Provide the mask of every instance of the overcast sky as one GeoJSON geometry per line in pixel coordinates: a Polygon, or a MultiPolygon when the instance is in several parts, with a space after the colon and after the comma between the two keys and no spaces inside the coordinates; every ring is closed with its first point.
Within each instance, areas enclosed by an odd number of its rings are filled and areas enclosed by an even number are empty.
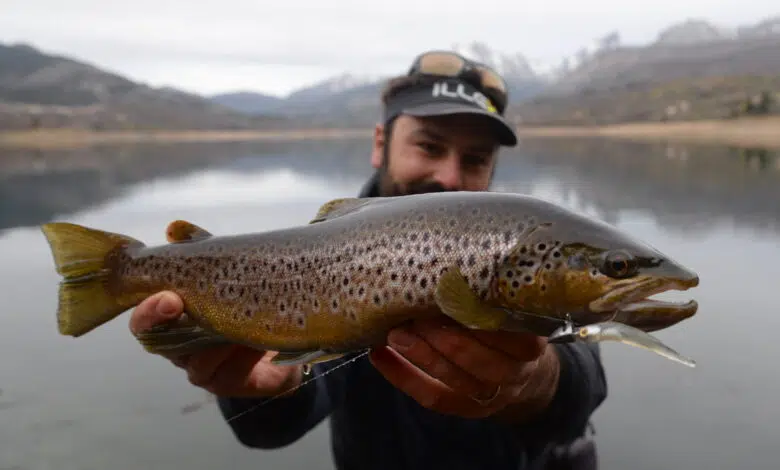
{"type": "Polygon", "coordinates": [[[27,42],[47,52],[65,54],[155,86],[168,85],[204,94],[243,89],[283,95],[298,87],[347,71],[359,74],[389,74],[403,71],[417,52],[433,48],[449,48],[452,44],[480,41],[501,52],[521,52],[533,60],[552,64],[612,30],[619,30],[624,43],[642,43],[652,40],[662,28],[688,18],[702,18],[730,28],[780,13],[775,0],[655,0],[644,6],[638,1],[612,0],[545,0],[537,2],[510,0],[449,1],[431,0],[400,0],[384,2],[373,0],[200,0],[190,1],[142,0],[120,1],[92,0],[0,0],[0,42],[27,42]]]}

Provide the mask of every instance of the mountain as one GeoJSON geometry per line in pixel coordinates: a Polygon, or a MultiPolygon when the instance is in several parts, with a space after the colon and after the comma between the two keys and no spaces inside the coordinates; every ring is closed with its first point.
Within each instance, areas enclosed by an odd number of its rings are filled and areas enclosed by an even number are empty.
{"type": "Polygon", "coordinates": [[[246,91],[238,91],[240,92],[225,93],[214,95],[210,97],[212,101],[223,106],[234,109],[243,113],[252,114],[265,114],[275,112],[282,104],[284,100],[278,97],[261,93],[246,91]]]}
{"type": "MultiPolygon", "coordinates": [[[[687,20],[662,30],[651,44],[640,46],[621,45],[617,35],[603,39],[595,50],[578,52],[576,64],[561,74],[533,99],[515,104],[510,112],[516,119],[526,124],[548,125],[601,124],[637,121],[664,121],[672,119],[707,119],[733,117],[747,113],[761,100],[776,101],[780,96],[780,18],[773,18],[753,25],[731,29],[719,27],[700,20],[687,20]]],[[[769,106],[769,112],[776,112],[774,106],[769,106]]]]}
{"type": "MultiPolygon", "coordinates": [[[[773,108],[756,104],[766,97],[780,96],[780,15],[730,29],[699,19],[687,19],[662,30],[650,44],[624,45],[617,30],[611,31],[552,66],[541,69],[520,52],[500,52],[480,42],[452,45],[453,50],[497,68],[509,85],[511,103],[507,115],[518,122],[537,124],[584,124],[691,118],[732,117],[756,108],[773,108]]],[[[153,88],[83,62],[42,52],[25,44],[0,45],[0,128],[71,127],[98,129],[264,129],[315,127],[363,127],[373,125],[380,116],[380,93],[388,77],[344,73],[310,85],[282,97],[248,91],[238,91],[205,97],[170,88],[153,88]]]]}
{"type": "Polygon", "coordinates": [[[117,74],[102,70],[92,65],[61,56],[46,54],[26,44],[6,45],[0,44],[0,129],[25,129],[39,127],[70,127],[102,129],[244,129],[284,125],[284,120],[246,115],[200,96],[168,87],[154,88],[127,79],[117,74]]]}
{"type": "MultiPolygon", "coordinates": [[[[213,101],[242,112],[282,116],[312,125],[326,125],[337,121],[343,125],[349,126],[370,125],[380,117],[381,109],[380,95],[383,87],[390,76],[375,76],[344,73],[300,89],[283,98],[266,95],[261,93],[243,92],[221,94],[210,97],[213,101]]],[[[501,54],[492,50],[482,43],[474,42],[466,45],[454,45],[453,50],[492,66],[501,72],[507,82],[512,100],[523,100],[534,96],[546,86],[545,80],[534,72],[526,58],[520,53],[501,54]]]]}

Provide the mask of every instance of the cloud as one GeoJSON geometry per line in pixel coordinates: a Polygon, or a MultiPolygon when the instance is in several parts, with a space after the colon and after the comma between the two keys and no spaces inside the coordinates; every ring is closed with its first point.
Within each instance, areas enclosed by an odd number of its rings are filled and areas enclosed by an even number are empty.
{"type": "Polygon", "coordinates": [[[636,5],[614,0],[594,0],[584,3],[572,0],[547,0],[543,2],[508,2],[504,0],[446,1],[397,0],[392,2],[292,0],[281,2],[259,2],[252,0],[177,2],[158,0],[136,0],[122,3],[91,0],[3,0],[3,13],[0,17],[0,41],[25,41],[51,52],[70,55],[154,85],[173,85],[204,94],[239,88],[284,93],[300,86],[345,71],[375,74],[393,73],[405,69],[413,56],[423,50],[479,40],[503,52],[522,52],[534,60],[554,62],[609,31],[619,29],[624,40],[643,43],[652,39],[661,28],[690,17],[701,17],[730,26],[754,21],[773,12],[770,0],[720,0],[715,10],[709,0],[659,0],[639,14],[636,5]]]}

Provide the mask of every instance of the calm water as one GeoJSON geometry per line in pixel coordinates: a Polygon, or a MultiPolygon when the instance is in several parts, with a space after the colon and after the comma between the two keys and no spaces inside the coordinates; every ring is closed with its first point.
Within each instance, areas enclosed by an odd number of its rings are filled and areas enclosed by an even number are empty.
{"type": "MultiPolygon", "coordinates": [[[[0,155],[0,295],[6,305],[0,314],[0,470],[142,468],[173,469],[254,468],[279,470],[287,468],[332,469],[327,428],[322,425],[292,447],[272,452],[245,450],[235,441],[212,403],[187,413],[187,405],[204,401],[207,394],[189,385],[184,374],[162,360],[144,353],[129,335],[126,316],[78,340],[57,335],[54,321],[57,283],[48,248],[36,225],[54,218],[130,234],[151,244],[164,243],[164,226],[176,217],[191,220],[218,234],[271,229],[307,222],[324,200],[355,194],[370,173],[367,141],[234,145],[187,145],[109,149],[54,154],[26,153],[0,155]]],[[[604,219],[649,242],[700,273],[702,283],[696,294],[702,308],[694,319],[657,335],[700,364],[692,370],[637,349],[611,343],[603,346],[611,396],[594,416],[604,469],[776,469],[780,429],[777,402],[780,390],[774,359],[780,355],[775,333],[780,325],[777,297],[780,253],[780,159],[762,152],[592,142],[525,146],[502,157],[495,190],[532,193],[604,219]]]]}

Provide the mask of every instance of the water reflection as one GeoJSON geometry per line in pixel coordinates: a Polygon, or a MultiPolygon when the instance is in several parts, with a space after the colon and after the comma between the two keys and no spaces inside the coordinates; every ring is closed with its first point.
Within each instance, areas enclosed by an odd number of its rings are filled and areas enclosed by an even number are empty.
{"type": "MultiPolygon", "coordinates": [[[[324,143],[319,142],[155,145],[94,149],[80,155],[78,151],[22,154],[2,157],[5,165],[0,165],[0,229],[35,225],[123,197],[126,204],[178,206],[239,203],[247,199],[259,204],[299,196],[298,188],[308,191],[318,187],[322,197],[339,196],[337,189],[346,187],[355,192],[372,171],[368,164],[369,141],[360,139],[324,143]],[[25,157],[35,162],[26,166],[22,162],[25,157]],[[217,171],[203,174],[206,167],[217,171]]],[[[724,223],[740,229],[778,233],[780,223],[780,156],[766,149],[735,149],[723,147],[692,147],[613,142],[590,139],[558,142],[527,141],[516,150],[503,152],[494,189],[527,192],[548,186],[561,194],[561,201],[614,223],[628,210],[649,214],[661,226],[694,237],[724,223]]]]}
{"type": "MultiPolygon", "coordinates": [[[[95,150],[82,156],[74,153],[39,154],[26,166],[19,156],[0,158],[1,221],[6,230],[0,234],[0,293],[7,308],[0,312],[0,377],[4,378],[0,400],[0,420],[17,424],[0,426],[0,468],[104,469],[108,466],[207,469],[228,465],[235,467],[331,469],[327,429],[321,426],[291,448],[261,453],[242,448],[228,433],[214,406],[174,368],[145,354],[128,336],[126,321],[119,320],[77,340],[58,336],[54,324],[57,279],[47,247],[35,225],[54,218],[126,233],[153,245],[164,241],[163,228],[174,218],[190,219],[219,235],[306,223],[325,199],[354,195],[370,174],[368,141],[155,146],[95,150]]],[[[699,272],[703,283],[695,295],[702,305],[699,316],[659,335],[672,346],[700,363],[693,371],[636,349],[607,344],[603,349],[610,385],[610,399],[595,415],[604,468],[775,468],[774,447],[780,436],[771,412],[780,393],[780,381],[765,375],[770,358],[780,354],[775,342],[756,340],[755,325],[772,331],[780,325],[774,294],[779,273],[771,260],[780,258],[780,171],[775,153],[717,148],[572,141],[557,144],[525,142],[517,151],[503,153],[494,189],[532,193],[606,219],[648,241],[699,272]]]]}
{"type": "MultiPolygon", "coordinates": [[[[32,226],[128,196],[127,190],[135,196],[146,191],[157,191],[167,184],[179,185],[182,190],[166,203],[174,204],[188,204],[188,200],[204,200],[209,196],[217,198],[234,190],[230,185],[220,185],[219,176],[201,176],[204,170],[214,168],[230,175],[225,178],[233,178],[236,173],[253,175],[243,180],[246,187],[254,185],[253,179],[262,173],[270,173],[289,182],[292,172],[320,180],[323,174],[330,173],[329,183],[348,184],[355,178],[365,178],[370,171],[366,164],[369,141],[359,139],[330,142],[277,142],[154,144],[142,144],[130,146],[104,146],[87,149],[52,151],[12,151],[0,149],[0,230],[20,226],[32,226]],[[201,189],[214,191],[207,195],[192,195],[201,189]],[[188,181],[178,180],[189,175],[192,179],[188,181]],[[208,188],[198,187],[205,182],[208,188]]],[[[270,188],[259,188],[258,196],[263,197],[279,193],[270,188]]]]}
{"type": "Polygon", "coordinates": [[[715,146],[684,146],[664,144],[648,144],[590,139],[572,141],[529,141],[523,143],[522,155],[517,157],[536,169],[538,177],[554,182],[564,193],[564,198],[577,197],[583,205],[592,207],[601,218],[614,223],[622,213],[636,211],[650,215],[661,227],[690,236],[697,236],[724,224],[735,229],[776,234],[780,231],[780,157],[777,152],[761,149],[738,149],[715,146]]]}

